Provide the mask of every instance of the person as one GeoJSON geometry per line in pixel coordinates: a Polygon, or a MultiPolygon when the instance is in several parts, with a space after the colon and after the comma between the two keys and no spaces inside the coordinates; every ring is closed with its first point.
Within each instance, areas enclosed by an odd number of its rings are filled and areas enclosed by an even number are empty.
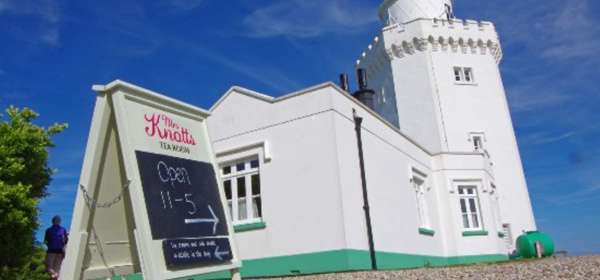
{"type": "Polygon", "coordinates": [[[63,260],[65,256],[65,246],[68,241],[68,233],[66,229],[60,226],[61,220],[60,216],[54,216],[52,219],[52,226],[46,229],[45,235],[44,242],[47,246],[47,252],[45,262],[47,272],[50,276],[52,280],[58,279],[61,265],[63,260]]]}

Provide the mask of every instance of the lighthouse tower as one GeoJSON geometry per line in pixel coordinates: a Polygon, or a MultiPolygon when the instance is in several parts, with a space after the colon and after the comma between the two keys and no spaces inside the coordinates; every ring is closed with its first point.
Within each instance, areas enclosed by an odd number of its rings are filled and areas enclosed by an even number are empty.
{"type": "Polygon", "coordinates": [[[452,0],[385,0],[383,4],[380,6],[379,13],[380,18],[385,24],[404,23],[420,18],[453,18],[452,4],[452,0]]]}
{"type": "Polygon", "coordinates": [[[501,47],[493,22],[455,19],[452,0],[385,0],[380,7],[379,14],[384,26],[382,31],[358,58],[356,67],[366,70],[370,87],[375,91],[374,110],[408,137],[429,152],[438,166],[437,179],[440,186],[448,186],[447,197],[441,196],[439,204],[454,207],[452,197],[457,195],[452,183],[455,178],[464,178],[464,174],[453,173],[446,165],[449,161],[456,163],[466,162],[467,155],[480,154],[485,172],[482,192],[492,194],[498,203],[497,208],[489,210],[497,212],[498,220],[487,227],[497,227],[510,246],[522,231],[536,230],[535,223],[519,152],[499,68],[502,57],[501,47]]]}

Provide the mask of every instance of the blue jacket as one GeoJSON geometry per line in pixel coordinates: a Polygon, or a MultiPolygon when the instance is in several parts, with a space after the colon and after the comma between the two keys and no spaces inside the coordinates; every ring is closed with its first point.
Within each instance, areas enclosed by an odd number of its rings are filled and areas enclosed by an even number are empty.
{"type": "Polygon", "coordinates": [[[48,248],[47,253],[64,253],[64,248],[68,240],[68,234],[65,228],[58,225],[53,225],[47,229],[45,233],[45,242],[48,248]]]}

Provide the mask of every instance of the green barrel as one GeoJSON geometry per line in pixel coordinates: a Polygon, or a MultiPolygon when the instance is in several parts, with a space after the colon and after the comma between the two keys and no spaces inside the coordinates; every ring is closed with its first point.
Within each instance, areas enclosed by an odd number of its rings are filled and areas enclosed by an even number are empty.
{"type": "Polygon", "coordinates": [[[554,252],[554,243],[550,236],[541,232],[537,231],[529,231],[519,236],[516,242],[518,252],[520,257],[527,258],[533,258],[537,256],[536,251],[536,242],[540,242],[542,246],[543,251],[541,256],[546,257],[551,256],[554,252]]]}

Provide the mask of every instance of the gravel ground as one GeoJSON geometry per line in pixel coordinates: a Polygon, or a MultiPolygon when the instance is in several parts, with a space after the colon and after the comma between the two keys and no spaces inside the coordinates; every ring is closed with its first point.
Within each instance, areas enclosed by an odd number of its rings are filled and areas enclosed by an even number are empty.
{"type": "Polygon", "coordinates": [[[410,280],[414,279],[423,280],[465,279],[475,279],[479,280],[490,279],[541,279],[545,280],[562,279],[600,279],[600,255],[596,256],[572,257],[563,257],[551,258],[540,260],[531,260],[517,261],[493,264],[486,264],[466,266],[460,266],[444,268],[426,268],[409,270],[387,271],[340,273],[280,278],[275,279],[298,280],[337,280],[341,279],[358,280],[366,279],[380,280],[405,279],[410,280]]]}

